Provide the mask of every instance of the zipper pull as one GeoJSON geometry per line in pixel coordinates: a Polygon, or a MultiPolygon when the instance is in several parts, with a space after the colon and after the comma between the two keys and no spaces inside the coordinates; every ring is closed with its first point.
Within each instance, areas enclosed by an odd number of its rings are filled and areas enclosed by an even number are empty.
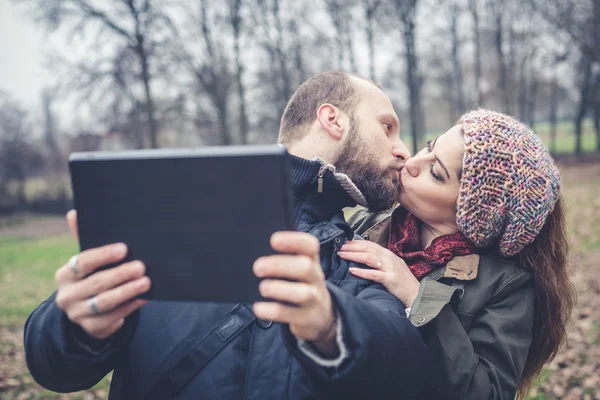
{"type": "Polygon", "coordinates": [[[326,170],[326,165],[322,165],[318,173],[318,193],[323,193],[323,176],[326,170]]]}

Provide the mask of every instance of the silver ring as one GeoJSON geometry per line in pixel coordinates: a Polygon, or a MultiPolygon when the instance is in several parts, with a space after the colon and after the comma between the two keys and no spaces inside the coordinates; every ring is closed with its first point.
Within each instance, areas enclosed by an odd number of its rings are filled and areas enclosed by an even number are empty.
{"type": "Polygon", "coordinates": [[[99,309],[98,307],[97,300],[97,296],[93,296],[87,300],[87,303],[92,312],[96,315],[98,315],[102,313],[99,309]]]}
{"type": "Polygon", "coordinates": [[[382,266],[382,262],[380,261],[378,261],[376,265],[379,270],[382,266]]]}
{"type": "Polygon", "coordinates": [[[79,275],[81,271],[80,271],[78,263],[78,255],[75,255],[71,257],[68,264],[70,268],[75,275],[79,275]]]}

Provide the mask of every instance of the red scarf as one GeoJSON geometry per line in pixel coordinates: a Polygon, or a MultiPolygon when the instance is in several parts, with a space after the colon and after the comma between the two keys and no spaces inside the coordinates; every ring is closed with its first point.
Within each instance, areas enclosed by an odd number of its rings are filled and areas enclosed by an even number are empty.
{"type": "Polygon", "coordinates": [[[476,252],[476,248],[470,243],[462,233],[449,234],[438,237],[433,240],[430,246],[423,250],[419,229],[419,220],[402,207],[398,207],[393,213],[391,223],[388,247],[393,253],[404,260],[415,277],[420,280],[434,269],[444,266],[455,256],[462,256],[472,254],[476,252]]]}

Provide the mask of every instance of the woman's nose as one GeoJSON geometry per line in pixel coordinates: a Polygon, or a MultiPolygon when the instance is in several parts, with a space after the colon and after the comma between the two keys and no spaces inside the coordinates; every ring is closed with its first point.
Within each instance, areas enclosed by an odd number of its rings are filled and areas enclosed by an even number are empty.
{"type": "Polygon", "coordinates": [[[419,174],[419,169],[420,169],[418,160],[417,156],[412,158],[408,158],[405,162],[404,168],[406,169],[409,174],[413,177],[417,177],[419,174]]]}

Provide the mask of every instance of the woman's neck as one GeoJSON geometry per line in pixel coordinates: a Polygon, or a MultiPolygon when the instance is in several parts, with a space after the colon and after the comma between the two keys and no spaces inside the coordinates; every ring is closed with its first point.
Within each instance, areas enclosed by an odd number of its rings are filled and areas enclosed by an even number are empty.
{"type": "Polygon", "coordinates": [[[430,246],[434,239],[438,238],[438,237],[459,232],[457,226],[439,225],[431,225],[421,222],[420,229],[420,236],[423,247],[425,249],[430,246]]]}

